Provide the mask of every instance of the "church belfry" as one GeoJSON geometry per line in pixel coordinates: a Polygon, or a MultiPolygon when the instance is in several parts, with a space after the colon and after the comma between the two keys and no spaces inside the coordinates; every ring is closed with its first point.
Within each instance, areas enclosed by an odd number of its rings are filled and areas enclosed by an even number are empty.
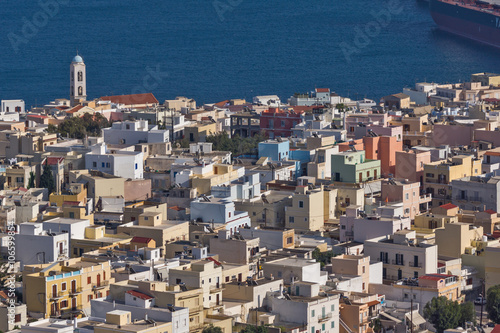
{"type": "Polygon", "coordinates": [[[86,88],[86,68],[83,59],[80,55],[76,55],[73,60],[70,66],[70,94],[71,106],[74,106],[86,100],[87,95],[86,88]]]}

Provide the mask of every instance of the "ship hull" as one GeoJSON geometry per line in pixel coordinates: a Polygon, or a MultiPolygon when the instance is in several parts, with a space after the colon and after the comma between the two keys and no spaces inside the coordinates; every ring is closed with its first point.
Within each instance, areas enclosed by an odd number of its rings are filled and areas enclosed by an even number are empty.
{"type": "Polygon", "coordinates": [[[437,0],[430,0],[430,9],[432,17],[440,29],[464,37],[499,48],[500,48],[500,16],[448,3],[437,0]]]}

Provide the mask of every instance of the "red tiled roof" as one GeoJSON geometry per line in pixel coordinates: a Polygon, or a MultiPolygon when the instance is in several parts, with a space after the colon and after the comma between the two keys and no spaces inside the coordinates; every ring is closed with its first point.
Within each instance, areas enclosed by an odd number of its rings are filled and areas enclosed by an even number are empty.
{"type": "Polygon", "coordinates": [[[320,92],[325,93],[323,92],[328,92],[331,90],[328,88],[316,88],[316,92],[320,92]]]}
{"type": "Polygon", "coordinates": [[[143,243],[147,244],[148,243],[152,240],[154,239],[150,238],[144,237],[139,237],[137,236],[132,238],[131,242],[136,243],[143,243]]]}
{"type": "Polygon", "coordinates": [[[29,118],[45,119],[48,118],[47,116],[43,115],[35,115],[31,114],[26,116],[29,118]]]}
{"type": "Polygon", "coordinates": [[[487,151],[485,154],[485,155],[490,156],[500,156],[500,152],[491,151],[487,151]]]}
{"type": "Polygon", "coordinates": [[[493,333],[500,333],[500,324],[496,324],[492,331],[490,332],[493,333]]]}
{"type": "Polygon", "coordinates": [[[222,264],[218,261],[215,259],[211,257],[207,257],[207,259],[213,262],[218,266],[222,266],[222,264]]]}
{"type": "Polygon", "coordinates": [[[23,187],[19,187],[19,188],[14,189],[14,191],[19,191],[26,192],[29,190],[23,187]]]}
{"type": "Polygon", "coordinates": [[[125,293],[127,293],[135,297],[137,297],[141,299],[146,300],[152,299],[155,297],[152,297],[141,292],[139,292],[134,290],[130,290],[125,293]]]}
{"type": "Polygon", "coordinates": [[[171,206],[173,207],[168,208],[173,210],[180,211],[184,210],[186,209],[181,207],[175,206],[171,206]]]}
{"type": "Polygon", "coordinates": [[[489,209],[485,211],[486,213],[491,214],[497,214],[497,212],[491,209],[489,209]]]}
{"type": "Polygon", "coordinates": [[[64,157],[48,157],[46,160],[46,164],[49,165],[56,165],[60,163],[64,160],[64,157]]]}
{"type": "Polygon", "coordinates": [[[69,114],[75,113],[82,109],[85,106],[79,105],[78,105],[73,108],[64,112],[69,113],[71,113],[69,114]]]}
{"type": "Polygon", "coordinates": [[[440,207],[447,210],[459,207],[450,203],[447,204],[441,205],[440,207]]]}
{"type": "Polygon", "coordinates": [[[215,106],[220,107],[224,107],[228,106],[228,105],[230,102],[230,100],[224,100],[226,101],[222,101],[214,104],[215,106]]]}
{"type": "Polygon", "coordinates": [[[419,277],[419,279],[430,280],[434,281],[438,281],[444,279],[448,277],[450,277],[453,275],[439,274],[428,274],[430,275],[426,275],[419,277]]]}
{"type": "Polygon", "coordinates": [[[109,101],[113,103],[129,105],[140,104],[159,104],[158,100],[155,97],[152,93],[146,93],[142,94],[121,95],[111,96],[104,96],[99,99],[109,101]]]}
{"type": "Polygon", "coordinates": [[[380,301],[376,300],[372,301],[371,301],[366,304],[370,307],[381,303],[380,301]]]}

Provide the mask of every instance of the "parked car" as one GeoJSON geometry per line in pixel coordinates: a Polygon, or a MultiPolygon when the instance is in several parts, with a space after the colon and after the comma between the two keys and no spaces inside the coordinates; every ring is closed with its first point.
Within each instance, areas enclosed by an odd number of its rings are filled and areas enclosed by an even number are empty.
{"type": "Polygon", "coordinates": [[[484,298],[481,296],[480,296],[476,298],[474,302],[474,304],[478,305],[482,305],[480,304],[485,305],[486,303],[486,298],[484,298]]]}

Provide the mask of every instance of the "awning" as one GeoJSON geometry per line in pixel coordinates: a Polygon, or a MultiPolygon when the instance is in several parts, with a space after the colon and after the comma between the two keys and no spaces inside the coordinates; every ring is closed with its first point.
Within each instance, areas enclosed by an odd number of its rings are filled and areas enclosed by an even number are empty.
{"type": "Polygon", "coordinates": [[[402,321],[384,312],[381,312],[380,315],[387,318],[388,319],[396,323],[397,324],[403,323],[402,322],[402,321]]]}
{"type": "Polygon", "coordinates": [[[380,301],[376,300],[375,301],[371,301],[366,304],[370,307],[375,305],[380,304],[380,301]]]}
{"type": "MultiPolygon", "coordinates": [[[[413,312],[413,323],[416,327],[417,326],[421,325],[427,322],[426,321],[418,312],[413,312]]],[[[407,320],[411,322],[411,315],[409,312],[406,316],[407,320]]]]}

